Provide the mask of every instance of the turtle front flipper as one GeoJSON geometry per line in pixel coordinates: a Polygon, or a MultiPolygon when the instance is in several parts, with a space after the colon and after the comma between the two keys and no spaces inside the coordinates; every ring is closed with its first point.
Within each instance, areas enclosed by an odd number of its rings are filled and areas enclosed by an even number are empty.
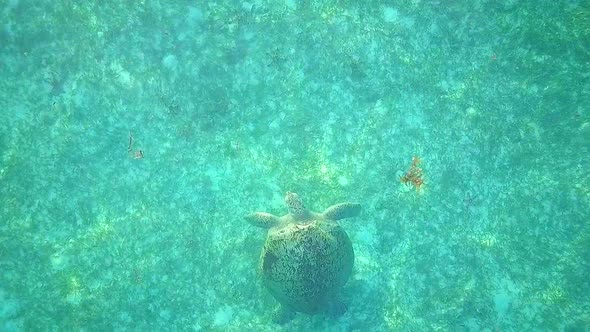
{"type": "Polygon", "coordinates": [[[341,203],[332,206],[326,209],[322,214],[322,218],[329,220],[337,220],[356,216],[360,213],[361,205],[357,203],[341,203]]]}
{"type": "Polygon", "coordinates": [[[348,309],[346,304],[339,298],[329,303],[326,310],[326,312],[327,316],[333,319],[336,319],[340,317],[346,313],[347,309],[348,309]]]}
{"type": "Polygon", "coordinates": [[[248,222],[253,225],[258,227],[265,228],[270,228],[276,226],[280,223],[280,218],[269,213],[261,212],[256,212],[251,214],[250,214],[245,217],[248,222]]]}

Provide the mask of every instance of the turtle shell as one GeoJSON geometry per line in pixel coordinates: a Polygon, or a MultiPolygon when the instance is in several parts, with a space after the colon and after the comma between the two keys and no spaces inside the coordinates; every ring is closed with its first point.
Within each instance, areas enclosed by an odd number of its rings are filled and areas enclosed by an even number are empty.
{"type": "Polygon", "coordinates": [[[328,220],[311,220],[304,223],[288,223],[270,229],[265,244],[263,248],[259,266],[264,285],[281,304],[294,311],[314,314],[326,311],[332,301],[337,300],[341,289],[351,275],[354,259],[353,249],[349,238],[344,230],[336,221],[328,220]]]}

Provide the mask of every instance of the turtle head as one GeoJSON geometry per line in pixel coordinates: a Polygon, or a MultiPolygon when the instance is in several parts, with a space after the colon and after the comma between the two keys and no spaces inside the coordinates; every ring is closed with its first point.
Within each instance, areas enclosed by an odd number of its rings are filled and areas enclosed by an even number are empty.
{"type": "Polygon", "coordinates": [[[296,193],[291,192],[287,192],[285,196],[285,202],[287,206],[290,213],[297,217],[297,216],[301,216],[306,215],[307,211],[302,201],[296,193]]]}

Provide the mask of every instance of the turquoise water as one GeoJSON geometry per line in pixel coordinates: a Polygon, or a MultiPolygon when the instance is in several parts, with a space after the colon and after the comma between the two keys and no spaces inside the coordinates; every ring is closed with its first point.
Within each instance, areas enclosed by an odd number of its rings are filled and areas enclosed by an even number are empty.
{"type": "Polygon", "coordinates": [[[0,329],[4,331],[277,331],[589,331],[590,322],[590,3],[586,1],[359,1],[45,1],[0,1],[0,329]],[[264,288],[256,271],[266,231],[249,225],[243,217],[253,211],[287,214],[282,198],[287,190],[299,193],[309,208],[318,212],[340,201],[361,202],[361,215],[339,222],[351,238],[356,257],[353,273],[341,295],[349,310],[338,319],[300,314],[281,327],[271,321],[276,302],[264,288]]]}

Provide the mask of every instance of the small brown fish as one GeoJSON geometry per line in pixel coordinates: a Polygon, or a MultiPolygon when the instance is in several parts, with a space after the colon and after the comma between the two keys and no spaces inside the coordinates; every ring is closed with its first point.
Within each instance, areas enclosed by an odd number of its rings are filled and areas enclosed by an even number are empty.
{"type": "Polygon", "coordinates": [[[135,152],[134,159],[141,159],[145,156],[144,155],[142,150],[138,150],[135,152]]]}
{"type": "Polygon", "coordinates": [[[129,153],[131,153],[132,150],[133,140],[132,132],[130,130],[129,135],[128,152],[129,153]]]}

